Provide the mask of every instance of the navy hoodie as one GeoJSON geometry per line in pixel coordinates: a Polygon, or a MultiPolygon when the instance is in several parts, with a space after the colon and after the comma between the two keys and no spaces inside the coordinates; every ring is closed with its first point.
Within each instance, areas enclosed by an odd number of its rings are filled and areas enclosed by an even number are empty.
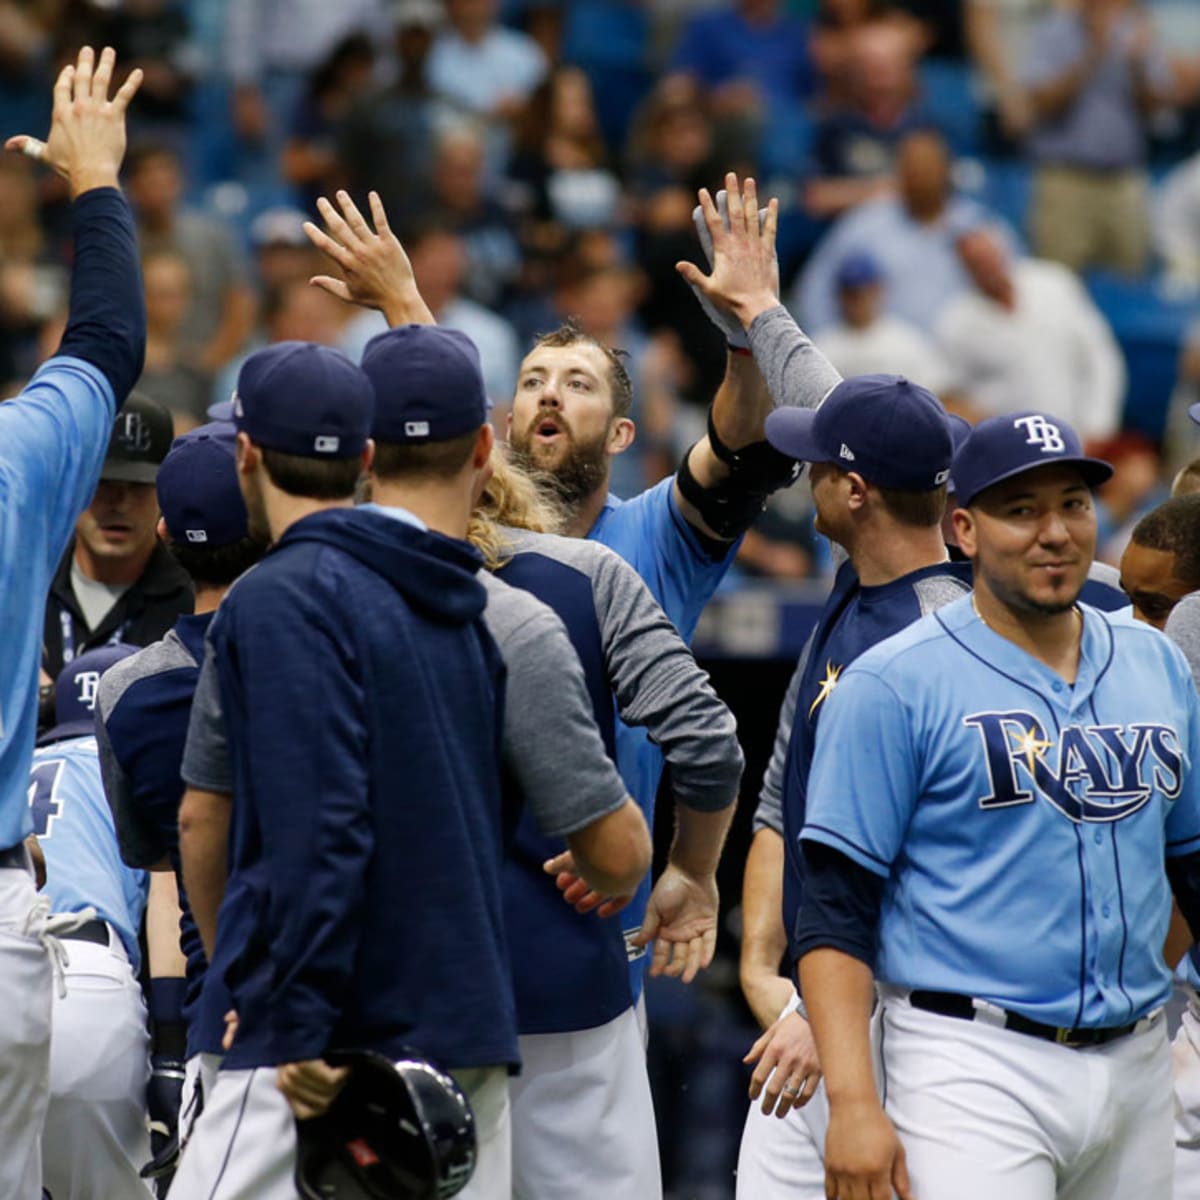
{"type": "Polygon", "coordinates": [[[500,772],[504,666],[482,620],[486,592],[474,577],[480,560],[468,546],[367,511],[335,508],[306,517],[289,528],[269,555],[231,589],[211,627],[235,780],[229,883],[220,914],[213,968],[230,988],[241,1026],[223,1065],[239,1069],[310,1059],[340,1047],[372,1049],[393,1057],[410,1045],[452,1069],[517,1063],[515,1015],[504,942],[500,882],[502,848],[500,772]]]}

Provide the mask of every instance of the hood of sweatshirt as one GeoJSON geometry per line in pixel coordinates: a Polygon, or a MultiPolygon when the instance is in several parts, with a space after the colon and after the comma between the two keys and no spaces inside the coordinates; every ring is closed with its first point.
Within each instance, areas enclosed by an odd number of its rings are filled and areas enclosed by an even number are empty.
{"type": "Polygon", "coordinates": [[[315,513],[294,523],[279,541],[278,548],[302,542],[317,542],[337,548],[388,580],[414,608],[427,617],[448,624],[465,624],[481,616],[486,604],[486,591],[475,575],[482,567],[482,559],[467,543],[427,531],[379,513],[349,508],[334,508],[315,513]]]}

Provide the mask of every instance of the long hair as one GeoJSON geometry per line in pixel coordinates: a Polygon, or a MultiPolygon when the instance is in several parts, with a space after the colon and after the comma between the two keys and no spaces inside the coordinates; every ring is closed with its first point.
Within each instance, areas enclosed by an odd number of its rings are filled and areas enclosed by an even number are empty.
{"type": "Polygon", "coordinates": [[[506,531],[516,528],[541,533],[558,533],[565,525],[569,514],[554,497],[550,488],[539,485],[537,475],[512,462],[505,448],[495,445],[491,457],[492,475],[469,523],[467,539],[484,557],[487,569],[495,571],[511,558],[512,542],[506,531]]]}

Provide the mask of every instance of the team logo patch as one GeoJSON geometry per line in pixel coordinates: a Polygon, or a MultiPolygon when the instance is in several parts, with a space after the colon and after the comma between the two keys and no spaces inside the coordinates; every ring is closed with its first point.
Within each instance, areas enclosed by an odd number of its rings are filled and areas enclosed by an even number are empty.
{"type": "Polygon", "coordinates": [[[79,703],[89,710],[93,710],[96,702],[100,673],[93,671],[80,672],[74,679],[78,690],[77,698],[79,703]]]}
{"type": "Polygon", "coordinates": [[[939,487],[948,481],[951,472],[948,468],[939,472],[935,475],[934,484],[935,487],[939,487]]]}
{"type": "Polygon", "coordinates": [[[131,453],[146,453],[151,447],[151,433],[139,412],[124,412],[118,415],[114,431],[115,440],[125,446],[131,453]]]}
{"type": "Polygon", "coordinates": [[[1035,716],[1026,711],[981,712],[963,718],[963,724],[978,730],[987,766],[991,792],[978,800],[980,808],[993,809],[1033,803],[1040,795],[1071,820],[1080,823],[1106,823],[1121,820],[1143,807],[1157,790],[1169,801],[1179,796],[1183,781],[1183,751],[1175,728],[1158,724],[1064,726],[1056,744],[1035,716]]]}
{"type": "Polygon", "coordinates": [[[1037,414],[1014,419],[1014,428],[1020,428],[1027,434],[1026,444],[1039,446],[1043,453],[1060,453],[1067,449],[1059,427],[1041,416],[1037,414]]]}
{"type": "Polygon", "coordinates": [[[340,437],[331,435],[319,435],[314,440],[314,450],[318,453],[336,453],[340,445],[340,437]]]}
{"type": "Polygon", "coordinates": [[[406,421],[404,424],[404,432],[407,437],[428,437],[430,433],[430,426],[428,421],[406,421]]]}
{"type": "Polygon", "coordinates": [[[185,534],[188,541],[194,543],[206,543],[208,539],[207,531],[202,529],[186,529],[185,534]]]}
{"type": "Polygon", "coordinates": [[[244,410],[242,401],[240,396],[235,390],[232,395],[233,413],[235,417],[240,418],[244,416],[244,410]]]}
{"type": "Polygon", "coordinates": [[[843,668],[841,665],[835,667],[830,660],[827,660],[826,673],[819,686],[819,690],[808,711],[809,720],[812,720],[817,709],[829,696],[836,686],[843,668]]]}
{"type": "Polygon", "coordinates": [[[839,457],[847,461],[855,461],[856,457],[852,450],[844,443],[842,443],[839,452],[839,457]]]}

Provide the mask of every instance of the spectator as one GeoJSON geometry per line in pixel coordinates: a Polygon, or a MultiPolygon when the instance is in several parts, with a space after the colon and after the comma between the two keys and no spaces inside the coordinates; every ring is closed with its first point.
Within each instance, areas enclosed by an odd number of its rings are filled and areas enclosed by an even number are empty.
{"type": "Polygon", "coordinates": [[[432,170],[432,204],[440,220],[454,229],[462,239],[470,269],[462,283],[466,292],[481,304],[497,308],[520,273],[521,256],[512,221],[507,213],[489,192],[485,174],[485,150],[483,141],[471,125],[459,124],[445,130],[438,138],[432,170]]]}
{"type": "Polygon", "coordinates": [[[821,79],[822,87],[821,100],[827,106],[834,107],[851,102],[853,89],[852,64],[857,36],[863,30],[880,25],[888,26],[903,34],[915,59],[923,53],[929,42],[929,31],[907,13],[895,7],[890,0],[821,0],[811,38],[810,53],[821,79]]]}
{"type": "Polygon", "coordinates": [[[158,467],[170,447],[173,432],[170,414],[161,404],[133,392],[118,414],[95,496],[77,521],[75,534],[54,576],[46,603],[43,668],[53,678],[77,655],[105,644],[118,643],[143,646],[163,636],[179,615],[193,611],[192,583],[157,537],[158,506],[154,483],[158,467]]]}
{"type": "Polygon", "coordinates": [[[842,217],[820,243],[789,297],[789,306],[805,329],[818,329],[838,321],[836,274],[841,263],[852,252],[866,252],[876,261],[887,282],[886,311],[923,328],[931,328],[942,306],[970,283],[955,250],[959,231],[999,220],[976,202],[952,193],[949,150],[940,134],[927,130],[909,134],[900,145],[897,169],[898,196],[870,201],[842,217]]]}
{"type": "Polygon", "coordinates": [[[1111,438],[1119,429],[1127,378],[1123,359],[1110,328],[1074,274],[1060,264],[1032,258],[1011,259],[1001,242],[987,229],[978,229],[958,239],[958,253],[974,287],[947,303],[938,320],[935,332],[963,397],[983,418],[1032,409],[1051,414],[1074,428],[1086,440],[1111,438]]]}
{"type": "Polygon", "coordinates": [[[1200,289],[1200,154],[1196,154],[1172,168],[1160,183],[1153,206],[1152,234],[1155,248],[1166,268],[1168,282],[1177,288],[1193,291],[1200,289]]]}
{"type": "Polygon", "coordinates": [[[1200,590],[1200,496],[1190,495],[1167,500],[1141,518],[1134,528],[1120,563],[1120,586],[1129,598],[1136,618],[1163,630],[1174,607],[1185,596],[1200,590]]]}
{"type": "Polygon", "coordinates": [[[813,154],[815,175],[805,186],[804,205],[810,215],[819,219],[838,216],[856,205],[892,191],[898,146],[923,120],[917,102],[917,86],[911,41],[902,30],[878,23],[862,29],[853,37],[849,62],[851,92],[848,102],[829,113],[817,126],[813,154]]]}
{"type": "Polygon", "coordinates": [[[619,182],[609,167],[607,151],[600,133],[589,78],[579,67],[559,67],[535,91],[519,127],[508,177],[518,191],[520,208],[527,218],[526,243],[541,253],[563,250],[569,230],[612,226],[617,219],[621,197],[619,182]]]}
{"type": "Polygon", "coordinates": [[[435,41],[429,61],[429,80],[435,91],[455,101],[488,122],[488,151],[489,173],[498,176],[508,158],[508,125],[519,119],[532,92],[548,73],[548,64],[541,48],[529,35],[498,24],[499,0],[447,0],[448,27],[442,30],[435,41]]]}
{"type": "Polygon", "coordinates": [[[265,210],[256,217],[250,226],[249,237],[254,256],[258,284],[263,294],[272,295],[292,283],[306,281],[320,269],[320,259],[313,249],[304,231],[305,214],[297,209],[279,207],[265,210]]]}
{"type": "Polygon", "coordinates": [[[1013,153],[1032,127],[1035,114],[1028,90],[1021,78],[1021,65],[1028,62],[1036,23],[1053,6],[1054,0],[965,0],[965,30],[968,49],[981,78],[989,137],[993,149],[1013,153]]]}
{"type": "Polygon", "coordinates": [[[463,119],[464,107],[440,93],[430,81],[429,66],[435,31],[442,17],[441,6],[431,0],[407,0],[397,6],[394,34],[397,74],[395,81],[364,96],[352,108],[339,134],[338,154],[352,192],[361,196],[367,189],[376,189],[393,221],[398,223],[418,218],[431,202],[429,177],[440,131],[463,119]]]}
{"type": "Polygon", "coordinates": [[[196,356],[201,368],[215,372],[241,350],[253,325],[255,300],[245,280],[242,259],[226,229],[208,216],[181,207],[184,179],[177,154],[166,144],[150,142],[132,146],[126,160],[126,186],[137,219],[139,243],[143,256],[165,251],[178,253],[189,265],[192,283],[192,301],[180,335],[183,345],[196,356]]]}
{"type": "Polygon", "coordinates": [[[1078,11],[1060,11],[1047,16],[1035,28],[1026,76],[1035,116],[1029,147],[1037,167],[1031,221],[1036,252],[1074,268],[1103,267],[1137,275],[1145,268],[1148,241],[1144,120],[1170,98],[1174,80],[1164,55],[1154,45],[1150,17],[1127,0],[1080,0],[1078,11]]]}
{"type": "Polygon", "coordinates": [[[371,41],[364,33],[354,33],[341,41],[314,73],[292,119],[282,158],[282,173],[299,191],[306,210],[315,214],[317,197],[331,195],[344,184],[343,167],[338,158],[338,132],[357,100],[370,90],[376,55],[371,41]]]}
{"type": "Polygon", "coordinates": [[[714,118],[739,130],[756,144],[765,127],[775,124],[785,126],[813,92],[814,74],[808,51],[809,35],[806,23],[784,13],[778,0],[738,0],[695,16],[684,28],[671,60],[671,72],[687,75],[702,87],[714,118]]]}
{"type": "Polygon", "coordinates": [[[874,259],[864,254],[854,254],[842,262],[836,277],[841,320],[838,324],[815,331],[812,339],[842,377],[869,374],[886,373],[903,375],[943,397],[949,390],[950,374],[946,361],[932,340],[919,327],[885,312],[886,282],[874,259]]]}
{"type": "Polygon", "coordinates": [[[378,38],[386,27],[384,0],[233,0],[228,4],[225,31],[224,61],[232,83],[232,118],[235,131],[246,143],[265,149],[267,164],[273,168],[309,78],[346,36],[360,31],[378,38]]]}
{"type": "Polygon", "coordinates": [[[212,385],[211,376],[195,365],[180,339],[180,331],[186,318],[191,298],[191,274],[186,260],[176,252],[164,251],[146,256],[143,261],[143,276],[147,308],[147,338],[145,368],[137,386],[140,393],[158,402],[171,412],[176,437],[204,422],[212,385]]]}

